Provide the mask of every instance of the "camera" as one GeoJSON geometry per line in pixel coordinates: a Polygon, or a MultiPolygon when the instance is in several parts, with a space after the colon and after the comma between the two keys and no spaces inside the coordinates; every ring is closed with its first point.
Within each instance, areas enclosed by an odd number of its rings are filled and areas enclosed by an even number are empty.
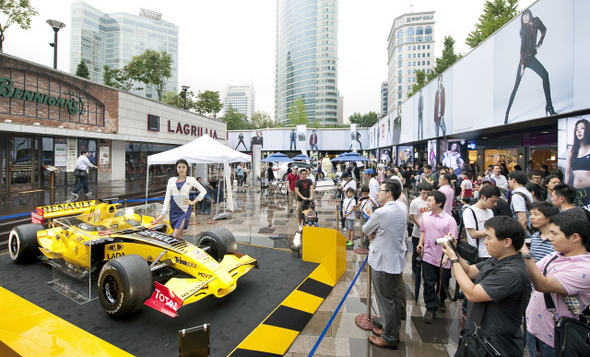
{"type": "Polygon", "coordinates": [[[435,244],[439,246],[443,246],[446,241],[447,241],[451,244],[453,241],[453,237],[450,235],[445,235],[444,237],[436,239],[435,242],[435,244]]]}

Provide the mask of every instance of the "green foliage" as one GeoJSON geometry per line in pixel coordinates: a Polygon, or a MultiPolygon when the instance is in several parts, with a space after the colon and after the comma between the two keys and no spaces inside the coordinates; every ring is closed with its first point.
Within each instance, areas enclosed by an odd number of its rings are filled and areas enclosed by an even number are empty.
{"type": "Polygon", "coordinates": [[[411,89],[407,94],[408,98],[415,94],[419,92],[419,90],[425,86],[428,82],[426,80],[426,73],[423,71],[416,71],[416,83],[413,84],[411,89]]]}
{"type": "Polygon", "coordinates": [[[362,114],[356,112],[352,114],[349,118],[349,122],[352,124],[357,124],[357,126],[364,127],[370,127],[377,123],[379,119],[379,117],[377,113],[373,111],[369,111],[371,112],[361,115],[362,114]]]}
{"type": "Polygon", "coordinates": [[[108,86],[121,90],[128,92],[132,90],[140,90],[144,88],[138,87],[134,87],[133,81],[130,77],[125,68],[121,69],[111,69],[107,64],[103,68],[103,83],[108,86]]]}
{"type": "Polygon", "coordinates": [[[227,130],[241,130],[250,129],[250,126],[247,120],[247,116],[245,114],[241,114],[230,105],[226,111],[225,115],[220,118],[223,122],[227,124],[227,130]]]}
{"type": "Polygon", "coordinates": [[[213,114],[213,118],[216,118],[217,113],[224,107],[220,100],[219,92],[206,90],[205,92],[200,92],[197,97],[198,97],[195,108],[196,112],[200,114],[209,113],[213,114]]]}
{"type": "Polygon", "coordinates": [[[252,128],[256,129],[267,128],[271,128],[275,127],[275,123],[274,122],[268,113],[263,111],[256,111],[252,116],[251,120],[251,124],[252,128]]]}
{"type": "MultiPolygon", "coordinates": [[[[162,102],[166,103],[166,104],[174,106],[181,109],[185,109],[185,96],[184,91],[177,92],[171,91],[166,91],[162,98],[162,102]]],[[[187,91],[186,96],[186,109],[190,111],[194,111],[196,107],[196,103],[197,99],[195,94],[191,91],[187,91]]]]}
{"type": "Polygon", "coordinates": [[[431,72],[431,73],[427,75],[427,83],[439,76],[443,72],[461,58],[461,54],[455,54],[454,47],[455,40],[450,36],[445,36],[444,41],[444,48],[442,52],[442,56],[440,58],[436,58],[435,62],[435,66],[431,72]]]}
{"type": "Polygon", "coordinates": [[[466,40],[466,44],[472,48],[477,46],[505,24],[517,15],[517,6],[518,0],[487,0],[484,6],[484,12],[479,18],[479,22],[475,24],[475,30],[469,34],[466,40]]]}
{"type": "Polygon", "coordinates": [[[124,68],[132,79],[150,86],[155,89],[158,95],[158,100],[162,101],[163,90],[167,83],[168,78],[172,76],[171,71],[172,59],[172,55],[163,50],[159,52],[148,48],[143,54],[135,56],[132,59],[124,68]]]}
{"type": "Polygon", "coordinates": [[[301,97],[297,98],[291,105],[288,111],[288,117],[290,125],[304,125],[308,124],[307,117],[307,110],[304,102],[301,97]]]}
{"type": "Polygon", "coordinates": [[[75,75],[83,78],[90,79],[90,75],[89,70],[87,66],[84,61],[85,60],[81,60],[77,67],[77,69],[75,75]]]}
{"type": "Polygon", "coordinates": [[[29,29],[31,25],[31,18],[39,14],[31,5],[29,0],[0,0],[0,52],[3,52],[3,43],[5,39],[5,32],[11,25],[15,24],[19,25],[22,29],[29,29]]]}

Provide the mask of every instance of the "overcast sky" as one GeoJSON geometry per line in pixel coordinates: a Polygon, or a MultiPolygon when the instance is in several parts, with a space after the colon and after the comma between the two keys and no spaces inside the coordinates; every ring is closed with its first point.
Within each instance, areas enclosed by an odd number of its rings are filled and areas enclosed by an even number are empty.
{"type": "MultiPolygon", "coordinates": [[[[256,110],[266,111],[274,118],[274,88],[276,0],[123,0],[85,0],[86,3],[105,13],[123,12],[138,15],[141,7],[163,13],[163,20],[173,23],[179,27],[179,85],[189,85],[192,91],[214,90],[221,93],[226,84],[236,85],[253,83],[256,94],[256,110]]],[[[456,40],[455,51],[464,54],[469,50],[464,42],[483,10],[484,0],[339,0],[339,64],[338,75],[340,95],[344,97],[344,121],[355,112],[365,113],[371,111],[380,112],[380,84],[387,79],[387,39],[394,18],[409,12],[435,11],[435,56],[441,56],[443,37],[450,35],[456,40]]],[[[5,32],[4,52],[47,66],[53,66],[53,50],[48,44],[53,41],[53,31],[45,21],[50,18],[70,24],[70,4],[78,0],[30,0],[40,15],[33,18],[31,30],[23,30],[14,25],[5,32]]],[[[58,50],[58,69],[69,72],[69,26],[59,31],[58,50]]],[[[537,0],[519,0],[519,11],[529,6],[537,0]]],[[[0,14],[0,21],[5,22],[4,14],[0,14]]]]}

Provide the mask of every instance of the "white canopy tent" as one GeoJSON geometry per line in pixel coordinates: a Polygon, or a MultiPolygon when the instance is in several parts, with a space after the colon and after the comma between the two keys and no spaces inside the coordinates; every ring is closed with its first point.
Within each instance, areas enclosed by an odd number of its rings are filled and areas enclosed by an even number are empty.
{"type": "Polygon", "coordinates": [[[147,157],[146,190],[146,198],[148,197],[149,179],[149,169],[150,165],[168,164],[175,164],[178,159],[185,159],[189,164],[196,163],[223,163],[225,168],[224,172],[229,172],[228,163],[239,162],[251,162],[251,156],[232,149],[212,138],[205,133],[204,135],[182,146],[156,154],[147,157]]]}

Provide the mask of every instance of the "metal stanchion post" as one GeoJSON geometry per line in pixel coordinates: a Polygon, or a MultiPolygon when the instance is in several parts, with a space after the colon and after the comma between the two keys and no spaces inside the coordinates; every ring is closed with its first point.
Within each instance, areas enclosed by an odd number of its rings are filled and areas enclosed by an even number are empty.
{"type": "Polygon", "coordinates": [[[371,305],[372,301],[371,292],[371,275],[370,271],[371,269],[369,264],[367,264],[367,313],[358,315],[355,319],[356,325],[362,329],[367,330],[371,330],[376,327],[372,322],[372,318],[377,317],[371,314],[371,305]]]}

